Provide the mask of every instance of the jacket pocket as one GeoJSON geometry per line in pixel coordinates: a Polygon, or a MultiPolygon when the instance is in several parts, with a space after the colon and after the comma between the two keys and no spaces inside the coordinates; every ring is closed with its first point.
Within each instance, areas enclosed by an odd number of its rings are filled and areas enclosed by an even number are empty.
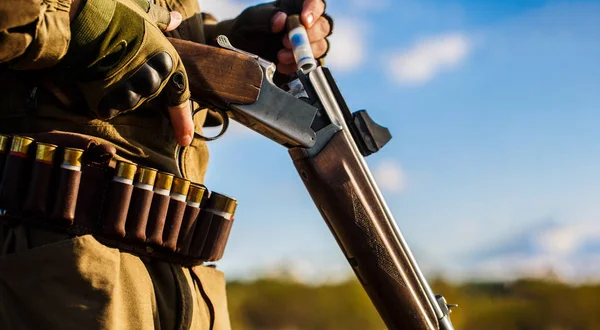
{"type": "Polygon", "coordinates": [[[90,234],[12,253],[0,257],[0,329],[154,329],[154,319],[153,310],[155,306],[154,293],[151,281],[143,264],[139,258],[102,245],[90,234]]]}

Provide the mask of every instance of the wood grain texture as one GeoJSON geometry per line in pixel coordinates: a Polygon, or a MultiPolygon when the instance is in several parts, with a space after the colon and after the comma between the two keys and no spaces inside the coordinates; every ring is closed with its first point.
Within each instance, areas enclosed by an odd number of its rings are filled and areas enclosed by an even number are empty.
{"type": "Polygon", "coordinates": [[[214,47],[178,39],[168,38],[179,54],[187,71],[192,98],[201,102],[217,106],[222,106],[231,103],[243,105],[255,103],[258,98],[263,77],[261,69],[257,61],[249,56],[221,48],[214,47]]]}
{"type": "Polygon", "coordinates": [[[342,132],[337,132],[320,153],[313,157],[301,148],[290,149],[290,155],[312,198],[371,300],[389,329],[394,330],[434,330],[439,328],[436,317],[416,276],[406,253],[397,240],[392,226],[373,188],[369,182],[359,162],[353,155],[349,138],[342,132]]]}

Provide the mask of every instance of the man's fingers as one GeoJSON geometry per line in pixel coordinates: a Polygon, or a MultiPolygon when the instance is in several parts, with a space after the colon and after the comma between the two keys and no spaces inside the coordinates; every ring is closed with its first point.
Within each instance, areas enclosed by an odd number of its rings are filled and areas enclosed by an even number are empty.
{"type": "Polygon", "coordinates": [[[304,1],[302,13],[301,15],[303,23],[308,28],[312,27],[313,25],[324,12],[325,8],[325,3],[321,0],[307,0],[304,1]]]}
{"type": "Polygon", "coordinates": [[[311,47],[315,58],[319,58],[326,54],[326,53],[328,49],[328,43],[325,39],[319,40],[321,41],[311,43],[311,47]]]}
{"type": "MultiPolygon", "coordinates": [[[[311,47],[316,58],[321,57],[327,53],[328,43],[325,38],[330,34],[331,26],[328,20],[322,16],[325,9],[325,3],[321,0],[305,0],[303,6],[303,10],[301,15],[303,23],[307,29],[308,38],[311,43],[311,47]]],[[[284,49],[280,50],[277,55],[278,64],[276,69],[283,74],[289,74],[294,72],[298,69],[291,49],[292,47],[287,34],[283,39],[283,43],[284,49]]],[[[281,32],[275,29],[281,27],[282,31],[285,26],[284,22],[278,23],[279,13],[273,17],[273,31],[281,32]]]]}
{"type": "Polygon", "coordinates": [[[320,17],[314,25],[307,30],[308,37],[311,42],[318,41],[324,39],[329,35],[331,28],[329,21],[325,17],[320,17]]]}
{"type": "Polygon", "coordinates": [[[177,106],[168,107],[168,110],[171,121],[178,144],[182,146],[188,146],[191,142],[193,138],[194,132],[194,126],[192,117],[191,106],[191,101],[185,101],[185,102],[177,106]]]}
{"type": "Polygon", "coordinates": [[[279,51],[277,55],[278,63],[287,64],[295,64],[295,60],[292,51],[288,49],[283,49],[279,51]]]}
{"type": "Polygon", "coordinates": [[[170,13],[171,19],[169,24],[165,30],[166,33],[175,29],[181,24],[182,20],[182,16],[179,12],[175,11],[171,11],[170,13]]]}
{"type": "Polygon", "coordinates": [[[272,21],[272,29],[273,33],[279,33],[283,31],[285,29],[286,25],[287,16],[288,15],[283,12],[278,12],[273,16],[272,21]]]}

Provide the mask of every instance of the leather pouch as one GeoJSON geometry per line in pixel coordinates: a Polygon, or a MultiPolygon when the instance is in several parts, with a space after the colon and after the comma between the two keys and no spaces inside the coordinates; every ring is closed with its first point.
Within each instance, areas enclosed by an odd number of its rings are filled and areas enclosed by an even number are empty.
{"type": "Polygon", "coordinates": [[[154,194],[152,201],[148,222],[146,230],[147,242],[157,245],[162,246],[163,242],[163,233],[166,219],[171,198],[166,195],[154,194]]]}
{"type": "Polygon", "coordinates": [[[152,200],[155,193],[151,190],[144,189],[134,186],[132,192],[126,224],[126,237],[129,239],[141,241],[146,241],[146,229],[150,212],[152,200]]]}
{"type": "Polygon", "coordinates": [[[163,246],[173,251],[176,251],[177,241],[179,236],[183,218],[187,204],[183,201],[178,200],[171,198],[169,206],[164,229],[163,234],[163,246]]]}
{"type": "Polygon", "coordinates": [[[107,198],[104,203],[105,203],[101,219],[102,232],[109,237],[118,238],[124,238],[126,234],[126,226],[127,216],[133,190],[133,185],[115,181],[114,180],[109,183],[108,187],[107,198]]]}

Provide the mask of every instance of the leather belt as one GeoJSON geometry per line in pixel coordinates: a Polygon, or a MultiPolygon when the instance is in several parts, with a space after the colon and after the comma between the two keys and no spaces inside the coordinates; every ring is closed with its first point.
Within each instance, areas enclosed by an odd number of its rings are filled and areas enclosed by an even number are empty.
{"type": "Polygon", "coordinates": [[[210,192],[205,186],[162,172],[126,161],[116,159],[116,150],[110,145],[102,144],[81,135],[65,133],[43,133],[29,137],[0,135],[0,221],[10,224],[21,223],[42,226],[77,236],[92,234],[103,243],[141,256],[156,258],[188,266],[217,261],[222,258],[232,225],[237,204],[236,200],[216,192],[210,192]]]}

